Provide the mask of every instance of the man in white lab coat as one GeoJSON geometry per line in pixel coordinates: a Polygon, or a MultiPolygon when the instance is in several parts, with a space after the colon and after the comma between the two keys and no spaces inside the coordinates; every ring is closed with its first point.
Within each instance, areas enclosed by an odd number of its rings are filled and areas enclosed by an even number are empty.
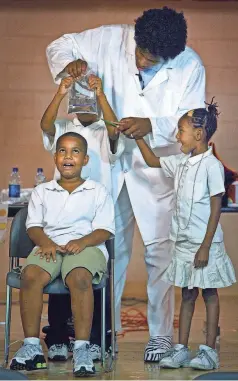
{"type": "Polygon", "coordinates": [[[118,118],[123,120],[120,129],[123,134],[125,149],[118,163],[117,176],[114,176],[113,186],[117,193],[115,250],[116,256],[115,276],[116,308],[116,328],[120,331],[120,316],[121,298],[126,278],[126,272],[132,250],[132,243],[135,221],[137,222],[145,247],[145,261],[148,273],[148,319],[150,340],[145,350],[145,361],[159,361],[163,355],[172,345],[174,300],[172,288],[161,280],[161,276],[170,261],[170,243],[168,239],[173,205],[173,183],[163,175],[161,169],[149,168],[145,163],[133,139],[139,137],[144,137],[150,146],[158,156],[165,156],[180,152],[175,139],[178,119],[188,110],[204,106],[205,94],[205,71],[199,56],[191,49],[186,47],[187,27],[183,14],[165,7],[161,9],[153,9],[146,11],[135,21],[135,26],[125,25],[110,25],[84,31],[80,33],[66,34],[51,43],[47,48],[47,58],[51,72],[57,84],[65,72],[75,77],[85,72],[89,66],[103,81],[104,91],[118,118]]]}

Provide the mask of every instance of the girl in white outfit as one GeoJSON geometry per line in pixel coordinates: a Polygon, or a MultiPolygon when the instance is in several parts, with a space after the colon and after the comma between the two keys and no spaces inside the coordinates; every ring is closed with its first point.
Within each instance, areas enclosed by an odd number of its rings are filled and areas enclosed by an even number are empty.
{"type": "Polygon", "coordinates": [[[217,129],[217,118],[218,114],[216,104],[210,103],[207,108],[200,108],[192,110],[183,115],[178,123],[177,139],[181,146],[181,154],[160,158],[156,156],[143,139],[138,139],[137,143],[146,162],[151,167],[157,167],[162,169],[166,176],[174,179],[175,195],[175,200],[170,237],[173,243],[173,257],[163,276],[164,281],[182,288],[182,298],[179,321],[179,342],[160,360],[160,367],[175,368],[186,366],[196,369],[210,370],[219,368],[219,359],[215,346],[219,315],[219,300],[217,289],[229,286],[236,282],[234,269],[230,259],[226,253],[223,241],[223,233],[219,222],[221,207],[222,196],[224,192],[224,169],[220,161],[216,159],[208,145],[209,140],[217,129]],[[188,347],[188,341],[195,304],[199,291],[200,287],[206,308],[207,330],[206,345],[200,345],[199,350],[195,358],[191,359],[188,347]]]}

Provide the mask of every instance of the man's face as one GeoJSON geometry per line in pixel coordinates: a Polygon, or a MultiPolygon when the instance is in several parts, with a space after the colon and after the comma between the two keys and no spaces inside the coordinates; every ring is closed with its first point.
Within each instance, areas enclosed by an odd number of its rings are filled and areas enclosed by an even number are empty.
{"type": "Polygon", "coordinates": [[[160,57],[156,57],[151,54],[146,50],[144,50],[136,46],[135,54],[136,60],[136,65],[139,71],[140,70],[145,70],[150,68],[156,65],[160,62],[160,57]]]}
{"type": "Polygon", "coordinates": [[[99,119],[97,114],[83,113],[77,113],[76,115],[78,119],[81,123],[83,126],[87,126],[98,121],[98,119],[99,119]]]}

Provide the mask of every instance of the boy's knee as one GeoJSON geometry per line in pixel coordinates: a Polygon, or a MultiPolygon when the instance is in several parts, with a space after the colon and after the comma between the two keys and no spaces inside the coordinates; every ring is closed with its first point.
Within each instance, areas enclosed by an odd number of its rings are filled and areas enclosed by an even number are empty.
{"type": "Polygon", "coordinates": [[[210,301],[208,300],[216,299],[218,297],[217,290],[216,288],[209,288],[207,289],[203,289],[202,292],[202,296],[205,302],[210,301]]]}
{"type": "Polygon", "coordinates": [[[188,289],[187,287],[182,289],[182,296],[183,302],[191,302],[191,303],[195,302],[197,298],[199,293],[198,288],[188,289]]]}
{"type": "Polygon", "coordinates": [[[82,291],[85,291],[92,287],[92,275],[87,269],[81,268],[76,268],[69,273],[66,278],[66,284],[67,284],[69,288],[76,288],[82,291]]]}
{"type": "Polygon", "coordinates": [[[45,285],[49,282],[50,278],[49,274],[38,266],[34,265],[29,265],[24,268],[24,269],[21,275],[21,287],[23,286],[28,287],[32,287],[37,284],[38,285],[45,285]]]}

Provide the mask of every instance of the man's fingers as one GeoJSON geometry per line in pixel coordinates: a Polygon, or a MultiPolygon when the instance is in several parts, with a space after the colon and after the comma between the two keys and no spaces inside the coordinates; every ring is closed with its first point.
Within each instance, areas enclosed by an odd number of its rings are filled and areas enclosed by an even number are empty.
{"type": "Polygon", "coordinates": [[[128,129],[123,132],[124,134],[125,135],[129,137],[133,137],[132,136],[134,137],[135,134],[135,137],[137,132],[137,128],[134,124],[134,126],[132,126],[128,129]]]}

